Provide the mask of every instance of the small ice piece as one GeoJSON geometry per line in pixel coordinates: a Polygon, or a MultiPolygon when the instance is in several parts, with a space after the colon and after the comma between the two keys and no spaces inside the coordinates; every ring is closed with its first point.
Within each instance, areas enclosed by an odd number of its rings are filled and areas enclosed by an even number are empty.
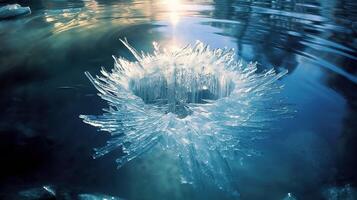
{"type": "MultiPolygon", "coordinates": [[[[55,199],[56,197],[55,187],[48,185],[44,185],[46,186],[32,188],[22,191],[19,192],[19,197],[17,198],[22,199],[34,200],[41,199],[55,199]]],[[[17,199],[16,197],[15,199],[17,199]]]]}
{"type": "Polygon", "coordinates": [[[11,4],[9,5],[8,5],[0,7],[0,19],[6,19],[15,17],[23,15],[30,14],[31,12],[31,11],[30,7],[23,7],[18,4],[11,4]]]}
{"type": "Polygon", "coordinates": [[[287,193],[287,194],[283,200],[297,200],[297,198],[293,195],[291,194],[293,193],[287,193]]]}
{"type": "Polygon", "coordinates": [[[54,196],[56,196],[56,193],[54,189],[50,186],[46,186],[48,185],[44,186],[43,185],[43,189],[44,189],[49,193],[54,196]]]}
{"type": "Polygon", "coordinates": [[[124,199],[120,198],[112,196],[100,194],[79,194],[78,197],[79,200],[122,200],[124,199]]]}
{"type": "Polygon", "coordinates": [[[95,149],[94,159],[102,156],[118,148],[122,149],[125,154],[116,160],[119,167],[149,151],[155,146],[160,147],[180,163],[182,182],[198,186],[211,182],[224,191],[229,191],[232,195],[240,196],[232,183],[231,167],[230,162],[235,162],[245,156],[251,156],[255,153],[253,141],[262,137],[263,132],[268,130],[270,122],[280,119],[290,113],[288,108],[279,94],[282,88],[278,80],[288,73],[286,69],[276,74],[274,68],[258,74],[256,63],[246,63],[241,60],[236,61],[234,49],[213,49],[199,41],[194,44],[181,48],[170,49],[160,48],[158,44],[154,43],[155,51],[151,54],[139,53],[125,41],[122,41],[135,57],[137,61],[130,61],[123,58],[114,57],[114,68],[109,72],[103,68],[100,76],[94,77],[86,71],[85,74],[99,92],[99,96],[110,105],[101,116],[87,115],[80,115],[84,122],[112,134],[112,139],[103,147],[95,149]]]}

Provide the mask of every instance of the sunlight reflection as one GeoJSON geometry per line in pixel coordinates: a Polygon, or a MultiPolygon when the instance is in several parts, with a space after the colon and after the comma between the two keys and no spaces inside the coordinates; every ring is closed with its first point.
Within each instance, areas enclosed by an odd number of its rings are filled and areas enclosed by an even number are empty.
{"type": "Polygon", "coordinates": [[[50,10],[52,9],[47,10],[44,14],[45,21],[49,23],[53,24],[53,28],[52,32],[54,33],[58,33],[69,30],[73,28],[80,27],[89,27],[97,22],[97,18],[95,16],[98,12],[99,7],[97,1],[95,0],[87,0],[89,1],[84,1],[84,7],[82,8],[69,8],[61,10],[50,10]]]}
{"type": "Polygon", "coordinates": [[[162,0],[162,2],[165,6],[169,15],[170,21],[172,24],[173,25],[175,26],[179,21],[182,9],[182,2],[179,0],[162,0]]]}
{"type": "Polygon", "coordinates": [[[86,8],[90,9],[90,10],[94,11],[98,10],[98,8],[99,6],[97,1],[95,0],[91,0],[87,1],[83,1],[84,4],[86,8]]]}

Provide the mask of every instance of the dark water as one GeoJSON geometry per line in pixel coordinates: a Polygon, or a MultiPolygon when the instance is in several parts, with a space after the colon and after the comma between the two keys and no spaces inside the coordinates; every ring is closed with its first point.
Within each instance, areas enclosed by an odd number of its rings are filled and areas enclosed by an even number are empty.
{"type": "Polygon", "coordinates": [[[258,61],[261,70],[273,67],[289,69],[289,74],[281,80],[286,85],[282,95],[287,97],[297,111],[295,118],[284,120],[274,125],[281,128],[257,146],[262,155],[244,160],[238,170],[237,187],[243,199],[284,199],[289,192],[298,199],[347,199],[357,188],[357,113],[357,52],[357,4],[354,0],[226,1],[169,1],[41,0],[20,2],[32,8],[32,14],[18,19],[0,21],[0,147],[1,154],[0,198],[7,198],[21,190],[48,184],[74,191],[109,194],[129,199],[230,199],[229,195],[214,189],[202,190],[183,185],[176,181],[177,172],[157,154],[136,160],[117,171],[114,161],[115,152],[101,159],[92,160],[92,148],[103,145],[109,136],[98,132],[80,121],[78,114],[99,114],[106,105],[96,96],[96,92],[84,75],[84,70],[96,74],[102,65],[110,69],[113,63],[111,54],[131,58],[129,53],[118,40],[125,37],[137,49],[151,52],[153,40],[168,46],[191,43],[198,40],[218,48],[228,46],[236,49],[238,56],[247,61],[258,61]]]}

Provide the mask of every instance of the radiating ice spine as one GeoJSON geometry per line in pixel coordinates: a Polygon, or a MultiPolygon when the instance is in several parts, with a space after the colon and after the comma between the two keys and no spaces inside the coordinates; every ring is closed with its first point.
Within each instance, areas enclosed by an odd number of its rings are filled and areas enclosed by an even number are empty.
{"type": "Polygon", "coordinates": [[[108,102],[109,107],[104,114],[99,116],[81,115],[83,121],[111,134],[112,138],[106,146],[96,149],[94,158],[100,157],[117,148],[121,148],[125,154],[116,160],[119,167],[146,152],[159,143],[181,163],[182,182],[195,184],[204,177],[210,178],[219,188],[236,194],[235,190],[231,183],[230,170],[230,160],[235,159],[238,154],[250,154],[254,148],[249,146],[250,141],[265,130],[270,121],[288,114],[288,110],[277,96],[282,87],[276,81],[287,73],[287,69],[277,73],[272,69],[262,73],[256,73],[257,68],[255,63],[244,64],[240,61],[235,61],[235,52],[231,49],[212,49],[200,42],[178,49],[161,49],[155,42],[153,54],[140,54],[125,41],[122,41],[135,57],[136,61],[132,62],[122,58],[114,58],[114,68],[109,72],[104,69],[101,70],[102,76],[93,77],[87,72],[85,73],[99,92],[99,96],[108,102]]]}

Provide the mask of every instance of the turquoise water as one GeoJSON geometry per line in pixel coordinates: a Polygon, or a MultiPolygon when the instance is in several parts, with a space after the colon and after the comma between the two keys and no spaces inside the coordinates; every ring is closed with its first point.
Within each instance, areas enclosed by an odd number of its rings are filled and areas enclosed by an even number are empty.
{"type": "Polygon", "coordinates": [[[168,48],[193,43],[198,40],[217,48],[229,47],[237,50],[237,56],[247,61],[258,61],[260,70],[286,68],[290,73],[281,80],[285,86],[282,94],[297,112],[293,117],[271,125],[272,131],[266,139],[254,143],[254,147],[260,154],[237,161],[235,183],[242,199],[284,199],[290,193],[298,199],[333,199],[333,191],[345,194],[340,188],[356,190],[356,117],[357,79],[356,72],[357,48],[356,33],[357,3],[351,1],[223,1],[118,1],[90,0],[84,1],[44,0],[34,2],[18,1],[31,7],[33,14],[14,19],[0,21],[0,112],[0,149],[4,156],[0,176],[0,197],[6,199],[25,189],[50,184],[66,191],[107,194],[129,199],[233,199],[229,195],[214,188],[194,188],[189,185],[182,185],[177,179],[178,171],[167,156],[158,152],[135,160],[117,171],[114,160],[121,152],[114,152],[100,159],[92,160],[93,147],[102,146],[110,136],[80,122],[78,114],[100,114],[106,104],[96,96],[96,91],[84,75],[84,70],[97,75],[101,66],[112,69],[113,61],[111,55],[134,59],[127,49],[120,43],[119,38],[125,38],[137,49],[149,52],[153,50],[152,44],[155,40],[168,48]]]}

